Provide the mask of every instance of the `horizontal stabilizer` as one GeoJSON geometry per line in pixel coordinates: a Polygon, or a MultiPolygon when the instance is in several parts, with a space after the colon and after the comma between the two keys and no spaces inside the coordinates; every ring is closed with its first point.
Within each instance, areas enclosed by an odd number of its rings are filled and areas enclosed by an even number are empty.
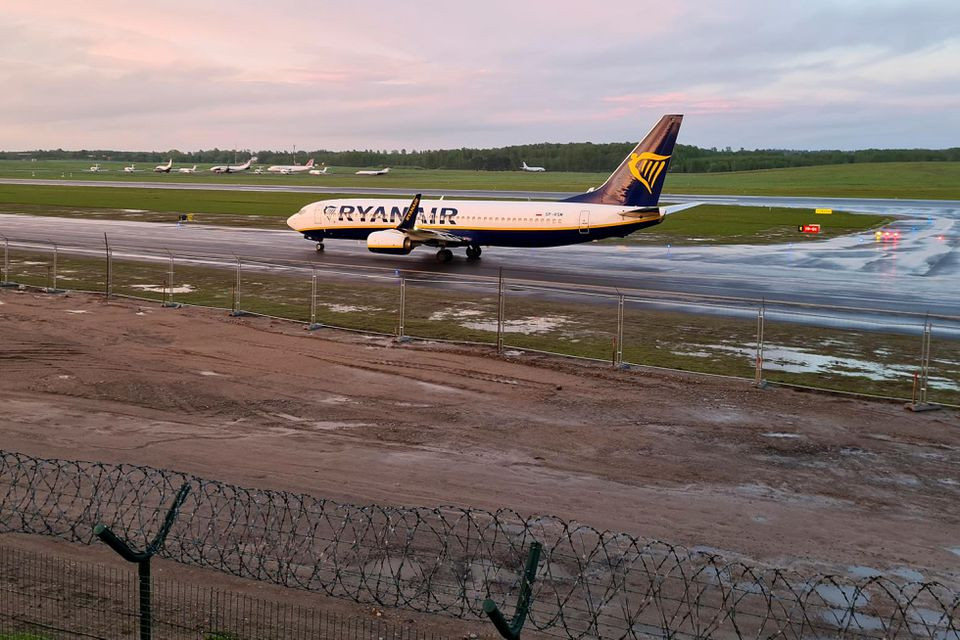
{"type": "Polygon", "coordinates": [[[687,203],[668,206],[664,207],[660,207],[660,211],[664,216],[679,212],[688,209],[702,205],[705,203],[697,202],[687,203]]]}

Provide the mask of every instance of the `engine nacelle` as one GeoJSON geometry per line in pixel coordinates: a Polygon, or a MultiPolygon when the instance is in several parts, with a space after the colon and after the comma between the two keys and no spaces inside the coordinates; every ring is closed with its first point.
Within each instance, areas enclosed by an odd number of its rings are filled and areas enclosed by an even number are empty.
{"type": "Polygon", "coordinates": [[[414,247],[413,243],[407,235],[396,229],[389,229],[374,232],[368,235],[367,242],[369,251],[377,253],[396,254],[405,255],[410,253],[414,247]]]}

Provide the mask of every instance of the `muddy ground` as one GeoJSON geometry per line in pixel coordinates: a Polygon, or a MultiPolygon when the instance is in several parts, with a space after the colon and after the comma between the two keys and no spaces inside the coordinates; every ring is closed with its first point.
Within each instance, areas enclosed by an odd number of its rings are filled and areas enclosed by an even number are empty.
{"type": "MultiPolygon", "coordinates": [[[[556,515],[588,524],[798,570],[860,575],[871,570],[960,584],[960,417],[954,409],[912,414],[899,404],[774,388],[758,389],[744,381],[642,370],[618,371],[599,365],[535,355],[498,356],[489,349],[422,343],[398,344],[389,339],[325,330],[310,333],[297,324],[258,318],[233,318],[220,311],[175,309],[85,295],[53,295],[0,290],[0,448],[41,456],[153,465],[254,487],[303,492],[349,502],[431,506],[454,505],[556,515]]],[[[0,543],[37,546],[19,536],[0,536],[0,543]]]]}

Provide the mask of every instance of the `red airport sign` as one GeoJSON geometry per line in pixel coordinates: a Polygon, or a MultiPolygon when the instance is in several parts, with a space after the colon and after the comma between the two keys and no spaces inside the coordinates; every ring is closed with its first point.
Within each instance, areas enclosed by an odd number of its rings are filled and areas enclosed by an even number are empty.
{"type": "Polygon", "coordinates": [[[804,225],[798,225],[798,231],[802,233],[819,234],[821,230],[821,225],[817,224],[808,224],[804,225]]]}

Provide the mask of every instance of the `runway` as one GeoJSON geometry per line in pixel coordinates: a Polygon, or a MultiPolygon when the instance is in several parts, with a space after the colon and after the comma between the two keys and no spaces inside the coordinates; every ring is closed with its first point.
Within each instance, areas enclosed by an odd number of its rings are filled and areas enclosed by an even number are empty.
{"type": "MultiPolygon", "coordinates": [[[[911,211],[921,215],[895,223],[902,236],[895,242],[876,242],[870,233],[796,245],[685,247],[643,247],[589,244],[547,249],[487,248],[480,261],[469,262],[460,255],[450,264],[438,264],[431,249],[419,248],[407,257],[371,254],[363,243],[352,241],[328,241],[326,253],[317,254],[312,244],[294,232],[208,226],[58,218],[0,214],[0,233],[12,240],[67,245],[101,253],[106,232],[115,253],[163,255],[166,250],[233,260],[235,256],[280,261],[296,260],[320,266],[359,270],[375,268],[433,274],[467,275],[496,278],[501,270],[506,278],[547,283],[561,283],[626,291],[652,291],[683,295],[715,296],[867,308],[891,311],[960,316],[960,297],[956,293],[960,275],[960,204],[938,203],[922,211],[911,206],[892,207],[873,200],[864,207],[907,216],[911,211]]],[[[751,203],[779,207],[782,198],[750,198],[751,203]]]]}

